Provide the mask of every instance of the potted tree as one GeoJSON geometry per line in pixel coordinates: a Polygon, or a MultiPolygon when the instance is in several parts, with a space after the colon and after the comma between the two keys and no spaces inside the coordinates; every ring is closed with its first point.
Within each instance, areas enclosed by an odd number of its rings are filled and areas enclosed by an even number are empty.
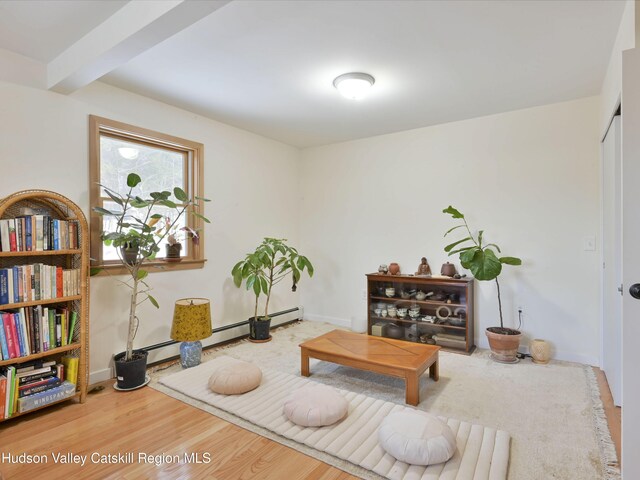
{"type": "MultiPolygon", "coordinates": [[[[143,181],[136,173],[130,173],[127,178],[128,191],[123,195],[101,184],[105,192],[117,206],[112,210],[99,207],[92,208],[100,216],[113,216],[115,221],[115,229],[110,232],[103,232],[102,239],[105,245],[114,247],[122,264],[126,268],[129,279],[122,283],[131,290],[129,312],[128,333],[125,351],[114,356],[118,388],[124,390],[136,388],[145,384],[147,351],[141,350],[133,350],[133,343],[139,324],[136,312],[137,306],[147,300],[158,309],[160,305],[150,293],[151,289],[146,280],[149,272],[145,267],[145,262],[153,260],[160,249],[159,245],[180,218],[190,207],[197,206],[180,187],[175,187],[173,191],[151,192],[148,198],[142,198],[133,194],[133,190],[143,181]],[[160,233],[153,228],[157,222],[165,217],[156,211],[160,208],[171,211],[173,220],[166,230],[160,233]],[[172,194],[176,201],[171,200],[172,194]]],[[[209,223],[207,218],[191,210],[191,213],[209,223]]]]}
{"type": "Polygon", "coordinates": [[[502,265],[521,265],[521,259],[514,257],[498,256],[501,252],[500,248],[494,243],[483,243],[483,229],[474,236],[470,230],[464,215],[454,207],[450,206],[442,211],[456,219],[463,222],[451,228],[445,233],[445,237],[455,230],[462,228],[466,229],[466,236],[446,246],[444,250],[450,256],[458,253],[462,267],[470,270],[477,280],[486,281],[495,280],[496,285],[500,320],[500,326],[486,328],[486,332],[494,360],[506,363],[513,363],[517,361],[516,357],[521,335],[519,330],[504,327],[500,290],[498,278],[502,271],[502,265]]]}
{"type": "Polygon", "coordinates": [[[249,319],[250,325],[250,340],[256,342],[265,342],[270,340],[270,329],[269,304],[273,287],[291,274],[293,282],[292,291],[296,291],[297,285],[305,268],[310,278],[314,274],[313,266],[306,256],[300,255],[296,249],[286,244],[287,240],[266,237],[254,252],[247,254],[245,258],[237,263],[232,270],[234,284],[239,288],[244,280],[247,289],[252,291],[255,296],[254,316],[249,319]],[[259,298],[263,293],[266,297],[263,315],[258,315],[259,298]]]}

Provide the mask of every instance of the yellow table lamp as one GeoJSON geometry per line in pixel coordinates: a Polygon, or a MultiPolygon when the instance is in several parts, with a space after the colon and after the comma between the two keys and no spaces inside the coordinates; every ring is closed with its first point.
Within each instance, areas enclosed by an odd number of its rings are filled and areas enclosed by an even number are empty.
{"type": "Polygon", "coordinates": [[[171,339],[182,342],[180,348],[181,364],[183,368],[189,368],[200,364],[201,359],[202,347],[200,340],[207,338],[212,334],[212,329],[210,307],[210,303],[208,299],[200,298],[187,298],[177,300],[175,304],[171,334],[171,339]]]}

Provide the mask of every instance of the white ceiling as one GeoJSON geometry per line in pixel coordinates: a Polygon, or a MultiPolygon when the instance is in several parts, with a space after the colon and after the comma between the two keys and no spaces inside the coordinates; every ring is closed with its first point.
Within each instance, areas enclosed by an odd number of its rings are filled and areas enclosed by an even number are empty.
{"type": "MultiPolygon", "coordinates": [[[[332,143],[599,94],[625,3],[617,0],[521,1],[311,1],[234,0],[158,43],[105,75],[103,81],[299,147],[332,143]],[[356,102],[340,97],[331,84],[336,75],[352,71],[371,73],[377,80],[367,99],[356,102]]],[[[82,34],[127,2],[4,2],[0,2],[0,47],[48,62],[82,34]],[[11,21],[4,19],[6,12],[12,13],[11,21]],[[22,5],[37,5],[31,10],[22,5]]]]}
{"type": "Polygon", "coordinates": [[[0,0],[0,47],[43,62],[51,61],[77,40],[85,35],[129,2],[125,0],[93,1],[64,0],[0,0]]]}

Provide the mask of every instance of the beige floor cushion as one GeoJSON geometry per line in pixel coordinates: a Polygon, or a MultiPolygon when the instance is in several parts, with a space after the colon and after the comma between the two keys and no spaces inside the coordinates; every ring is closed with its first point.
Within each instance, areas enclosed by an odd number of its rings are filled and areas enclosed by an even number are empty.
{"type": "Polygon", "coordinates": [[[214,370],[209,379],[209,388],[215,393],[227,395],[234,395],[246,393],[256,388],[260,385],[262,378],[262,372],[259,367],[251,363],[243,361],[238,360],[222,365],[214,370]]]}
{"type": "Polygon", "coordinates": [[[315,427],[331,425],[344,418],[348,412],[348,403],[344,396],[331,387],[319,384],[309,384],[293,392],[285,401],[283,410],[286,417],[292,422],[298,425],[308,427],[315,427]]]}
{"type": "Polygon", "coordinates": [[[378,431],[378,437],[380,444],[385,451],[398,460],[410,464],[423,466],[445,462],[452,457],[456,449],[456,438],[449,426],[436,417],[428,413],[415,410],[393,413],[386,417],[381,424],[378,431]]]}

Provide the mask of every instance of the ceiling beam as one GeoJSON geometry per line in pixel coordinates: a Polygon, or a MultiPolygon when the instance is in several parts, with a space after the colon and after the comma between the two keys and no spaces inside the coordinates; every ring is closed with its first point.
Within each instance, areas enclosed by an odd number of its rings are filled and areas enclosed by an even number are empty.
{"type": "Polygon", "coordinates": [[[102,23],[59,55],[47,65],[47,88],[60,93],[69,94],[100,78],[133,58],[193,24],[231,1],[225,0],[192,1],[176,0],[154,0],[152,1],[131,1],[102,23]]]}

